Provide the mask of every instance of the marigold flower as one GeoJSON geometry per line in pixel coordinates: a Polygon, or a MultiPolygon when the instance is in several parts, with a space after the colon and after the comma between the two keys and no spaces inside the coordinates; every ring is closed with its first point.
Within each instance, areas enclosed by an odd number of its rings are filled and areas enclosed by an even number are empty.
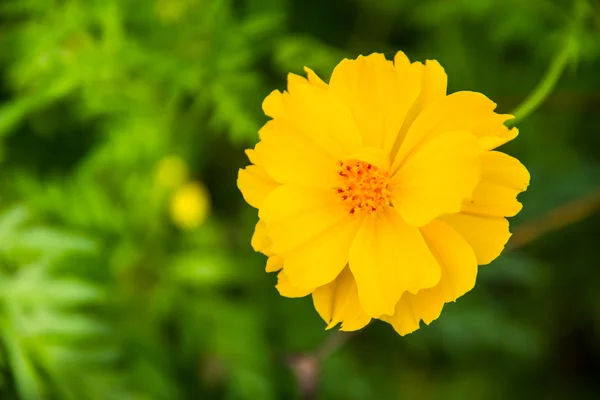
{"type": "Polygon", "coordinates": [[[400,51],[391,62],[380,53],[343,61],[335,68],[328,85],[306,67],[307,78],[289,74],[287,92],[274,91],[263,102],[264,113],[271,118],[259,132],[260,140],[254,149],[246,151],[252,164],[239,172],[238,185],[246,201],[258,210],[259,219],[252,240],[253,248],[268,256],[266,272],[279,271],[277,289],[285,297],[301,297],[311,294],[316,309],[329,328],[341,323],[341,330],[358,330],[375,317],[390,323],[402,336],[417,329],[421,320],[428,324],[438,318],[445,303],[454,301],[474,287],[478,266],[488,264],[500,254],[510,236],[507,217],[516,215],[522,207],[515,197],[529,185],[529,173],[518,160],[494,149],[517,136],[517,129],[508,129],[503,123],[513,116],[495,114],[496,105],[482,94],[464,91],[447,95],[447,76],[438,61],[412,62],[400,51]]]}

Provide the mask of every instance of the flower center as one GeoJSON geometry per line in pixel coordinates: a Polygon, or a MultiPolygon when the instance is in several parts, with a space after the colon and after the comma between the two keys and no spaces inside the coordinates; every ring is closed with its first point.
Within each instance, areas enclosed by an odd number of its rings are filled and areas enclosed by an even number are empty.
{"type": "Polygon", "coordinates": [[[389,179],[387,172],[383,172],[375,166],[366,162],[352,160],[339,163],[340,167],[338,173],[340,180],[340,186],[335,189],[343,202],[348,205],[350,216],[360,212],[374,213],[380,210],[385,206],[390,204],[391,193],[389,179]]]}

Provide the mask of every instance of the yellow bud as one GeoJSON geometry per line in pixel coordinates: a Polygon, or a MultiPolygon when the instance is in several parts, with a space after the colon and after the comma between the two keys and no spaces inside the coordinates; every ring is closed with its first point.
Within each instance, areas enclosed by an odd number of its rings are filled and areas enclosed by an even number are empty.
{"type": "Polygon", "coordinates": [[[181,157],[175,156],[169,156],[162,159],[158,164],[155,170],[155,181],[158,186],[163,188],[174,189],[181,186],[188,178],[188,167],[185,161],[181,157]]]}
{"type": "Polygon", "coordinates": [[[210,207],[210,202],[209,193],[203,185],[197,182],[191,182],[182,186],[176,191],[171,199],[170,208],[170,216],[175,225],[182,229],[187,230],[194,229],[200,226],[206,218],[210,207]]]}

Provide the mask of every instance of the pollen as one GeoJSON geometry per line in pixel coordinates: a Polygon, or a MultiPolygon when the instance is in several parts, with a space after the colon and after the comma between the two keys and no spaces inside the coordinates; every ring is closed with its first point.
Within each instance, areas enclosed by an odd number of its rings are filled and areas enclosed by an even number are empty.
{"type": "Polygon", "coordinates": [[[340,186],[335,189],[341,200],[348,206],[349,214],[354,215],[360,213],[375,213],[390,204],[391,192],[388,173],[383,171],[372,164],[362,161],[350,160],[351,161],[340,162],[338,173],[340,180],[340,186]]]}

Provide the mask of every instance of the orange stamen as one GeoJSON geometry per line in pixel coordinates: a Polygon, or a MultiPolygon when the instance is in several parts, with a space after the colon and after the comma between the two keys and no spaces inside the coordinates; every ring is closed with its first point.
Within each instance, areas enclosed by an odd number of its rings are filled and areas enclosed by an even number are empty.
{"type": "Polygon", "coordinates": [[[346,162],[339,162],[340,168],[338,173],[340,181],[340,186],[335,189],[341,200],[348,205],[349,215],[355,215],[361,212],[365,212],[372,214],[381,210],[386,206],[390,204],[391,194],[389,178],[388,174],[373,165],[363,161],[350,160],[346,162]]]}

